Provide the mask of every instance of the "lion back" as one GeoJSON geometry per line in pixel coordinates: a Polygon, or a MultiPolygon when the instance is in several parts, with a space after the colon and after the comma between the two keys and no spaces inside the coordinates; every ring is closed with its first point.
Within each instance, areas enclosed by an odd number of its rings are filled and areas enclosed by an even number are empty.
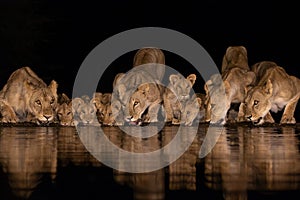
{"type": "Polygon", "coordinates": [[[248,63],[248,56],[247,49],[243,46],[229,46],[226,50],[224,57],[223,55],[222,66],[222,74],[227,71],[231,69],[236,67],[241,68],[246,70],[250,70],[248,63]]]}
{"type": "MultiPolygon", "coordinates": [[[[165,65],[165,56],[162,50],[152,47],[146,47],[138,50],[134,56],[133,63],[133,67],[134,67],[146,64],[153,63],[162,64],[153,66],[156,68],[155,73],[155,78],[158,80],[162,81],[163,77],[165,73],[165,67],[161,65],[165,65]]],[[[148,72],[151,74],[153,74],[153,67],[151,71],[148,72]]]]}

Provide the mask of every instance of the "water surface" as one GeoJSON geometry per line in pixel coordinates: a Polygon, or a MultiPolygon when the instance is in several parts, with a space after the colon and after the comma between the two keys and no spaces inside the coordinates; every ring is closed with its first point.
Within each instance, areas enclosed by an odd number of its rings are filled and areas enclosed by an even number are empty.
{"type": "MultiPolygon", "coordinates": [[[[300,126],[284,126],[256,127],[245,125],[237,125],[225,127],[212,151],[204,158],[199,159],[199,151],[204,139],[208,126],[202,124],[198,127],[183,127],[184,135],[181,141],[192,140],[192,143],[182,156],[171,164],[161,169],[146,173],[129,173],[113,169],[102,163],[91,154],[82,143],[75,127],[0,127],[0,200],[21,199],[102,199],[114,198],[127,200],[138,199],[172,200],[177,199],[280,199],[291,198],[300,199],[300,167],[299,138],[300,126]],[[197,128],[197,134],[194,139],[189,132],[197,128]]],[[[159,133],[147,138],[141,138],[128,135],[117,127],[103,127],[104,134],[115,146],[130,152],[141,153],[149,152],[158,150],[172,141],[178,130],[178,126],[165,126],[159,133]]],[[[88,135],[93,129],[89,127],[83,127],[88,135]]],[[[145,164],[142,158],[139,163],[131,164],[145,164]]],[[[146,164],[151,165],[151,161],[147,160],[146,164]]],[[[172,155],[169,151],[170,160],[172,155]]]]}

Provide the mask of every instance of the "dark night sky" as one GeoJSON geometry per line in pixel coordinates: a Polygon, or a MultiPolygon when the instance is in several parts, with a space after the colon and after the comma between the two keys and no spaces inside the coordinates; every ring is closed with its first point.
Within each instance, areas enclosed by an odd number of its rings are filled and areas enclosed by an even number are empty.
{"type": "MultiPolygon", "coordinates": [[[[264,1],[234,1],[230,0],[172,1],[145,0],[135,1],[120,0],[98,1],[42,0],[0,0],[0,83],[2,87],[12,72],[22,66],[29,66],[48,84],[53,78],[59,83],[59,91],[71,95],[73,83],[78,69],[85,58],[91,50],[104,40],[116,34],[129,29],[148,26],[169,28],[183,33],[193,38],[203,46],[219,67],[226,48],[231,45],[244,45],[248,51],[249,65],[262,60],[273,60],[279,65],[285,67],[288,73],[300,77],[298,49],[300,39],[297,30],[300,23],[298,6],[285,2],[280,4],[270,0],[264,1]]],[[[106,80],[100,79],[99,89],[103,92],[111,92],[111,83],[116,73],[127,71],[132,63],[133,51],[116,60],[108,69],[105,75],[106,80]]],[[[184,76],[194,71],[191,66],[183,59],[171,53],[166,53],[166,65],[175,66],[185,70],[180,71],[184,76]]],[[[197,92],[203,92],[203,84],[200,79],[193,89],[197,92]]]]}

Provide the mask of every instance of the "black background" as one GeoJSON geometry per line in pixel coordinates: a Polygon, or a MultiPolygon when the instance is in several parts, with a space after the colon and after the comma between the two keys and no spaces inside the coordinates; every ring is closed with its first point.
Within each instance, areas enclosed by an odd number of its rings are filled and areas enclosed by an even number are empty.
{"type": "MultiPolygon", "coordinates": [[[[178,31],[194,39],[204,47],[219,67],[227,47],[234,45],[244,45],[248,51],[249,66],[263,60],[270,60],[285,68],[289,74],[300,77],[299,66],[299,31],[297,31],[299,24],[299,7],[287,1],[233,1],[229,0],[167,1],[149,0],[131,1],[125,0],[91,1],[51,0],[0,0],[0,83],[1,89],[13,71],[23,66],[29,66],[48,84],[54,78],[59,84],[58,92],[64,92],[71,97],[73,84],[78,70],[82,62],[92,49],[106,39],[116,34],[129,29],[143,27],[163,27],[178,31]]],[[[102,92],[111,92],[112,82],[116,73],[126,71],[131,68],[134,51],[122,56],[109,66],[106,73],[100,80],[98,90],[102,92]]],[[[166,64],[177,69],[184,75],[194,72],[193,66],[179,56],[166,52],[166,64]]],[[[193,89],[197,92],[203,92],[203,83],[200,76],[193,89]]]]}

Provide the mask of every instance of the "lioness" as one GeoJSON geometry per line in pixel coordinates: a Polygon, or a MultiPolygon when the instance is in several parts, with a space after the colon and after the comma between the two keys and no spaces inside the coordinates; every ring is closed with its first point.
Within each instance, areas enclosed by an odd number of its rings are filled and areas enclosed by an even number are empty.
{"type": "Polygon", "coordinates": [[[248,92],[244,102],[245,108],[246,117],[250,120],[256,125],[262,124],[265,122],[269,122],[273,123],[274,121],[269,111],[276,112],[285,108],[279,124],[295,124],[294,112],[300,95],[300,80],[293,76],[288,75],[286,71],[282,67],[275,65],[261,65],[256,67],[257,73],[261,75],[260,79],[255,87],[251,88],[248,92]]]}
{"type": "Polygon", "coordinates": [[[146,47],[138,50],[134,56],[133,61],[133,68],[129,72],[125,73],[120,73],[116,75],[113,83],[112,104],[113,117],[116,121],[116,125],[123,125],[125,121],[131,117],[129,113],[129,100],[134,91],[142,84],[147,83],[160,83],[164,76],[165,70],[165,57],[163,51],[157,48],[151,47],[146,47]]]}
{"type": "MultiPolygon", "coordinates": [[[[229,46],[226,51],[223,57],[222,66],[222,75],[220,76],[216,74],[211,77],[205,84],[204,88],[206,92],[207,98],[207,112],[206,121],[216,124],[225,124],[227,121],[227,117],[228,111],[233,103],[240,103],[244,100],[245,94],[245,88],[255,83],[256,77],[255,73],[251,71],[248,64],[247,49],[243,46],[229,46]]],[[[240,111],[236,120],[242,121],[244,112],[240,111]]]]}
{"type": "Polygon", "coordinates": [[[140,125],[144,122],[148,123],[151,122],[157,122],[158,120],[158,112],[160,107],[162,103],[162,96],[164,91],[163,86],[153,83],[147,83],[140,85],[137,89],[132,95],[129,101],[129,109],[130,119],[131,123],[135,124],[140,125]],[[145,115],[144,117],[142,116],[145,115]]]}
{"type": "MultiPolygon", "coordinates": [[[[212,76],[211,79],[206,82],[204,88],[206,92],[207,96],[207,117],[206,121],[209,121],[214,124],[225,124],[227,121],[227,113],[230,108],[232,103],[239,103],[243,102],[244,98],[245,98],[246,94],[245,88],[251,85],[255,82],[255,77],[256,77],[254,72],[236,67],[228,70],[221,76],[217,74],[212,76]]],[[[239,118],[242,119],[242,113],[238,114],[239,118]]]]}
{"type": "Polygon", "coordinates": [[[131,97],[131,96],[137,89],[140,85],[147,83],[152,84],[156,84],[160,85],[160,84],[159,80],[156,80],[151,77],[148,72],[143,70],[146,67],[135,67],[135,68],[125,75],[125,74],[122,76],[118,76],[118,81],[114,81],[116,82],[112,95],[112,105],[113,117],[116,121],[117,125],[123,125],[125,121],[127,121],[132,117],[129,112],[129,101],[131,97]],[[135,69],[140,68],[137,70],[135,69]]]}
{"type": "Polygon", "coordinates": [[[171,74],[169,77],[169,84],[167,88],[166,87],[163,96],[163,105],[165,118],[165,122],[172,122],[172,124],[180,124],[181,122],[181,115],[184,109],[185,104],[190,98],[190,94],[193,86],[196,80],[196,76],[195,74],[191,74],[185,78],[181,75],[177,74],[171,74]]]}
{"type": "Polygon", "coordinates": [[[56,81],[52,80],[48,87],[42,79],[41,79],[28,67],[23,67],[13,72],[9,78],[6,84],[0,92],[0,99],[6,102],[9,107],[15,112],[15,116],[11,116],[6,119],[10,118],[9,122],[33,122],[38,124],[42,124],[52,122],[55,118],[56,114],[55,110],[57,105],[57,85],[56,81]]]}

